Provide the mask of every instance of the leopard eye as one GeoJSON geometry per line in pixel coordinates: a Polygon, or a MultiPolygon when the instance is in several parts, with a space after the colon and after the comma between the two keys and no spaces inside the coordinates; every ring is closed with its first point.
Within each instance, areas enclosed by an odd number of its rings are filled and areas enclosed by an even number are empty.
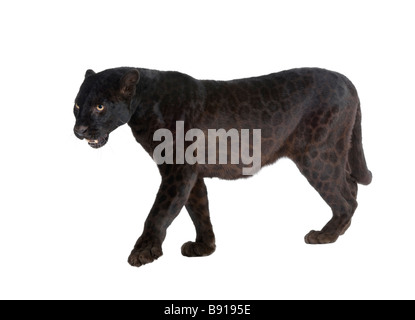
{"type": "Polygon", "coordinates": [[[75,108],[79,110],[81,108],[76,104],[75,103],[75,108]]]}
{"type": "Polygon", "coordinates": [[[100,112],[104,110],[105,107],[102,105],[97,105],[96,109],[100,112]]]}

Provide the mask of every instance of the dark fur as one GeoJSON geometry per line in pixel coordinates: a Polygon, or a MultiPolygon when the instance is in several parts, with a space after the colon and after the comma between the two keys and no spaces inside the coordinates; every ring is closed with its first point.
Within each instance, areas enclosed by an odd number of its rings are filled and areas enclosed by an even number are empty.
{"type": "MultiPolygon", "coordinates": [[[[366,165],[362,147],[360,103],[355,87],[345,76],[327,70],[312,68],[295,69],[260,77],[228,81],[201,81],[181,73],[129,68],[115,68],[98,73],[88,70],[75,102],[80,108],[75,108],[76,123],[74,130],[77,138],[99,139],[98,148],[106,143],[109,133],[122,124],[128,123],[136,139],[151,156],[158,142],[153,141],[153,133],[161,127],[174,131],[176,121],[185,120],[185,129],[198,128],[205,132],[209,129],[262,129],[262,166],[270,164],[283,156],[293,160],[301,172],[332,209],[333,217],[321,231],[312,231],[304,237],[306,242],[312,244],[332,243],[348,229],[357,204],[357,183],[369,185],[372,176],[366,165]],[[95,112],[98,103],[106,107],[102,113],[95,112]]],[[[185,243],[181,249],[184,256],[206,256],[215,251],[215,238],[210,220],[207,193],[203,177],[218,177],[224,179],[237,179],[242,177],[242,165],[194,165],[158,165],[162,180],[154,205],[145,223],[143,234],[138,240],[128,260],[131,265],[140,266],[153,261],[162,255],[162,244],[168,227],[185,205],[197,230],[197,241],[185,243]]]]}

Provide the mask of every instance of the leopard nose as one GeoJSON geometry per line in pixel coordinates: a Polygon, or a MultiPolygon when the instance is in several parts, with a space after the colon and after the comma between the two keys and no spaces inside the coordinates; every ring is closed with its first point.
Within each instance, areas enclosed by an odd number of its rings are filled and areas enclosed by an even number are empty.
{"type": "Polygon", "coordinates": [[[83,139],[86,132],[88,128],[88,126],[82,125],[76,125],[74,128],[74,132],[76,136],[80,139],[83,139]]]}

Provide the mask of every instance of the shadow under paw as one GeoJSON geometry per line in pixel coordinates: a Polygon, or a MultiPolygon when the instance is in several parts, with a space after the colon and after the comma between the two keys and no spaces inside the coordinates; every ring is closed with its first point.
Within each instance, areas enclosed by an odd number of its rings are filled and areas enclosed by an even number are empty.
{"type": "Polygon", "coordinates": [[[158,259],[159,257],[163,255],[162,249],[160,245],[156,245],[150,244],[144,247],[142,247],[134,248],[130,255],[128,259],[128,263],[132,266],[137,267],[153,262],[153,261],[158,259]]]}
{"type": "Polygon", "coordinates": [[[337,240],[339,236],[338,234],[328,233],[320,231],[310,231],[305,237],[305,242],[308,244],[328,244],[333,243],[337,240]]]}
{"type": "Polygon", "coordinates": [[[181,251],[183,256],[190,257],[197,257],[206,256],[210,255],[215,251],[216,247],[213,243],[213,245],[209,245],[201,242],[192,242],[190,241],[182,245],[181,251]]]}

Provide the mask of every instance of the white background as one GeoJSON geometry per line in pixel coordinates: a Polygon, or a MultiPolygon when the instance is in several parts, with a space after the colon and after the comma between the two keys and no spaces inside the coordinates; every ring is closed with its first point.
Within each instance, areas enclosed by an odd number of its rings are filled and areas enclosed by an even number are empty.
{"type": "Polygon", "coordinates": [[[237,1],[28,1],[0,2],[1,55],[0,76],[1,101],[0,299],[388,299],[414,298],[415,270],[414,150],[414,11],[411,1],[237,1]],[[310,229],[320,229],[330,218],[330,209],[289,160],[284,160],[262,170],[256,177],[241,181],[207,180],[213,224],[217,239],[217,252],[208,258],[186,258],[180,255],[181,244],[195,238],[194,229],[185,209],[170,228],[164,245],[164,256],[154,263],[138,269],[129,266],[127,260],[154,200],[160,180],[156,166],[134,139],[127,125],[112,133],[108,145],[96,151],[73,136],[73,102],[87,67],[98,71],[120,65],[182,71],[197,78],[228,79],[265,74],[295,67],[316,66],[338,71],[348,76],[356,85],[362,101],[364,145],[368,164],[374,175],[373,184],[359,189],[359,205],[350,230],[333,245],[307,246],[302,239],[310,229]]]}

